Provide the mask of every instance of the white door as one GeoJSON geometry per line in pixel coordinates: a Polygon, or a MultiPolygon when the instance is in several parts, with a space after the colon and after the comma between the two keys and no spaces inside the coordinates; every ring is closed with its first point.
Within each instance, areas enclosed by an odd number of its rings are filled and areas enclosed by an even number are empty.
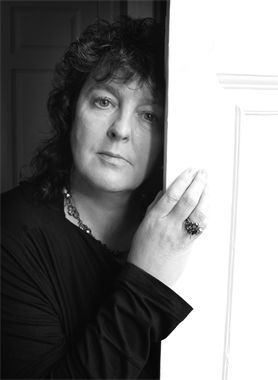
{"type": "Polygon", "coordinates": [[[172,0],[170,4],[169,49],[168,128],[167,143],[167,184],[171,182],[177,174],[187,167],[206,168],[209,174],[210,214],[208,228],[196,243],[185,272],[174,289],[192,305],[194,310],[163,344],[162,355],[162,380],[180,379],[193,380],[245,380],[278,379],[277,355],[278,327],[278,241],[277,237],[278,187],[278,24],[277,0],[235,0],[198,0],[192,1],[172,0]]]}

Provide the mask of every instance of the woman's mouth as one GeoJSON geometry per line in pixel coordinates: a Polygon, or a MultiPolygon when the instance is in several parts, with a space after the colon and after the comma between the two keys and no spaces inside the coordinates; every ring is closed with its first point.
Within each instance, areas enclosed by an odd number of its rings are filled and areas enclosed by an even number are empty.
{"type": "Polygon", "coordinates": [[[130,161],[125,157],[119,154],[113,152],[107,151],[104,151],[96,153],[105,161],[114,164],[127,163],[131,165],[132,165],[130,161]]]}

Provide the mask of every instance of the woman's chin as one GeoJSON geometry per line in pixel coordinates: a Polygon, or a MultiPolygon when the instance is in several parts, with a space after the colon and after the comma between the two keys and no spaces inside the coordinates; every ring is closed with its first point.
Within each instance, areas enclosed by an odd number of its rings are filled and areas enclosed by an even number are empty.
{"type": "Polygon", "coordinates": [[[123,192],[130,193],[139,187],[143,180],[143,178],[141,179],[140,173],[133,171],[134,167],[123,167],[121,168],[108,165],[98,166],[100,165],[86,165],[86,167],[76,168],[72,173],[72,180],[75,187],[82,187],[87,188],[86,192],[91,190],[92,191],[115,192],[123,192]],[[94,168],[89,172],[88,167],[94,168]]]}
{"type": "Polygon", "coordinates": [[[88,178],[88,181],[92,189],[92,190],[96,190],[106,192],[111,192],[116,193],[114,192],[131,193],[141,184],[134,181],[131,181],[130,178],[126,178],[126,176],[122,175],[122,176],[118,174],[116,175],[112,175],[106,176],[104,175],[96,176],[88,178]]]}

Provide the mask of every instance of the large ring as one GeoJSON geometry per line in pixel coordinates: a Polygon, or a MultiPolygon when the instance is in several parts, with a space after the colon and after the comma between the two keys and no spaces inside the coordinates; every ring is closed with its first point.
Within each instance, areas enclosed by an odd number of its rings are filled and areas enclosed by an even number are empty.
{"type": "Polygon", "coordinates": [[[190,218],[187,218],[184,222],[184,227],[188,234],[191,235],[198,235],[202,233],[204,229],[204,228],[199,225],[199,223],[195,223],[190,220],[190,218]]]}

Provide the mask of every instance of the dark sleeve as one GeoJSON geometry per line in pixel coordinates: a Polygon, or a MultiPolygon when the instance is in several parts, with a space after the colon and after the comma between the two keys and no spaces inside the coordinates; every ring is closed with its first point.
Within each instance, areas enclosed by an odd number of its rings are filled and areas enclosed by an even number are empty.
{"type": "Polygon", "coordinates": [[[43,275],[39,276],[41,284],[37,281],[33,281],[32,272],[42,270],[34,258],[25,265],[22,258],[25,254],[24,249],[18,244],[17,254],[4,245],[2,252],[2,378],[65,378],[80,379],[84,378],[99,379],[111,378],[136,379],[144,367],[148,359],[151,343],[162,341],[183,320],[192,309],[186,302],[161,282],[132,264],[128,263],[124,265],[113,286],[113,290],[101,305],[96,316],[92,319],[91,323],[84,327],[84,331],[74,344],[68,342],[64,334],[63,323],[55,309],[54,303],[46,284],[43,275]]]}

